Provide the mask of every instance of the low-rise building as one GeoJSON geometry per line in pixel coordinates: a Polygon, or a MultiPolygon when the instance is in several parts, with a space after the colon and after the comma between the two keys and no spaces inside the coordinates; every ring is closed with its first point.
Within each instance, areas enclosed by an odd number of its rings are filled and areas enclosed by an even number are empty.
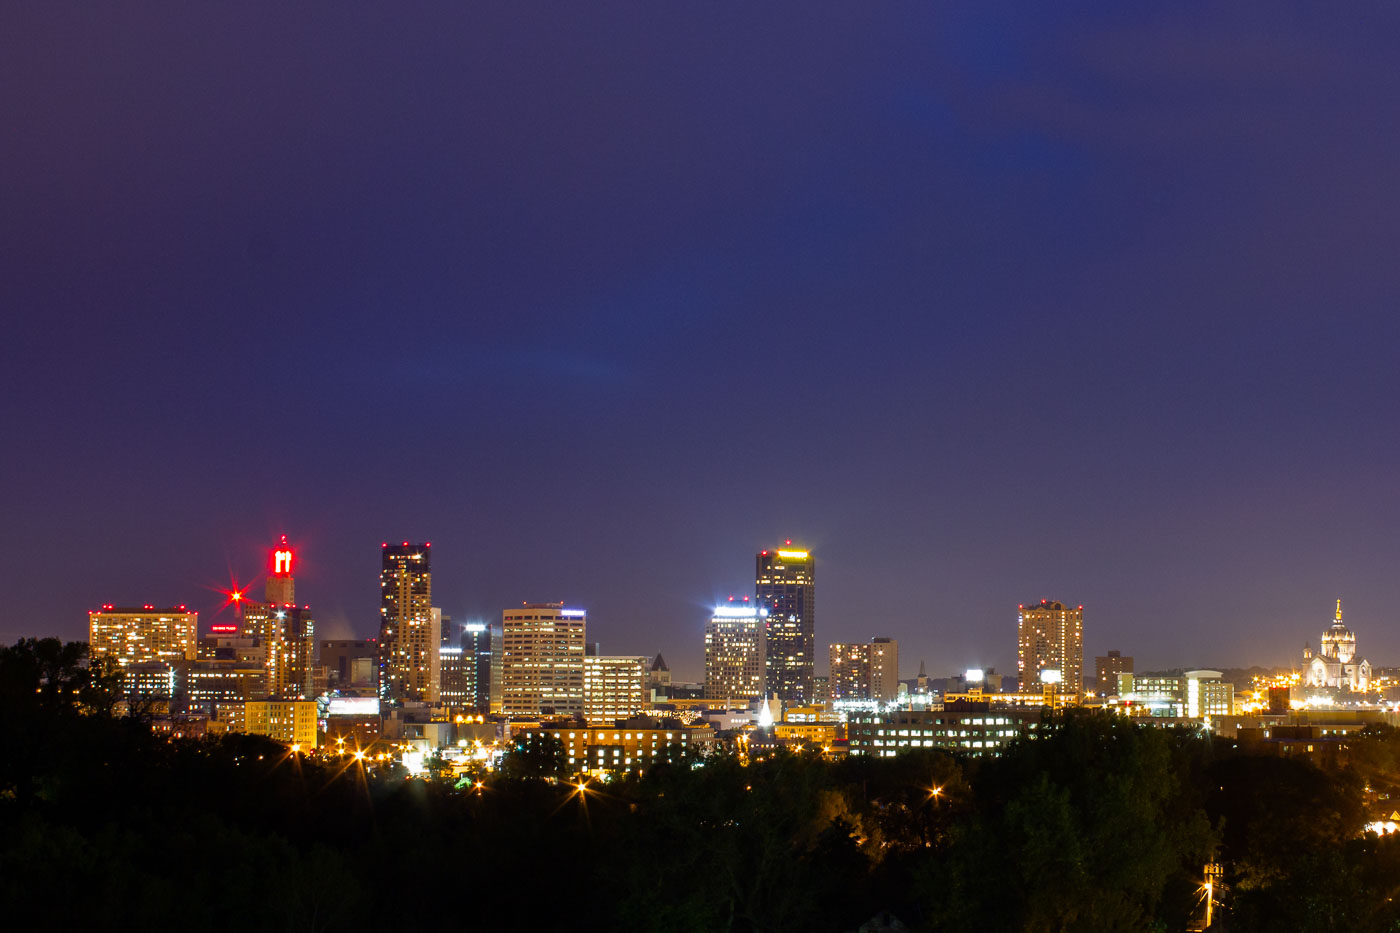
{"type": "Polygon", "coordinates": [[[317,746],[317,703],[312,700],[258,700],[246,702],[244,730],[249,733],[264,735],[291,746],[298,746],[301,751],[310,751],[317,746]]]}
{"type": "Polygon", "coordinates": [[[659,758],[664,759],[679,749],[709,750],[714,744],[714,730],[707,724],[685,726],[674,720],[666,721],[640,718],[607,726],[586,726],[575,723],[542,725],[525,730],[521,733],[527,740],[540,735],[553,736],[563,744],[569,765],[576,772],[606,771],[615,772],[645,768],[659,758]]]}
{"type": "Polygon", "coordinates": [[[993,709],[986,702],[949,704],[944,710],[903,710],[885,713],[852,714],[847,724],[850,754],[892,757],[902,751],[919,748],[937,748],[981,756],[994,754],[1016,739],[1039,728],[1046,714],[1044,710],[1019,708],[993,709]]]}

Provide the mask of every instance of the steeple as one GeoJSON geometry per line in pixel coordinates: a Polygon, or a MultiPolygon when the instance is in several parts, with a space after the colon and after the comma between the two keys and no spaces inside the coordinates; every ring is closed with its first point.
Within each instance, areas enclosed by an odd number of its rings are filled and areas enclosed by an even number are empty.
{"type": "Polygon", "coordinates": [[[919,678],[926,678],[926,674],[925,665],[924,661],[921,659],[918,675],[919,678]]]}
{"type": "Polygon", "coordinates": [[[1335,618],[1337,622],[1342,622],[1343,618],[1341,599],[1338,597],[1336,605],[1336,611],[1335,618]]]}

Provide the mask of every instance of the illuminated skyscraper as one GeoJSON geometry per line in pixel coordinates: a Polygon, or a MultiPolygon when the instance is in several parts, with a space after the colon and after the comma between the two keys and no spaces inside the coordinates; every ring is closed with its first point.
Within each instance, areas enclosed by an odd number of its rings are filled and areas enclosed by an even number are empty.
{"type": "Polygon", "coordinates": [[[1083,689],[1082,607],[1068,608],[1060,602],[1043,600],[1038,605],[1018,606],[1018,662],[1019,690],[1023,693],[1040,691],[1047,684],[1052,685],[1055,693],[1079,696],[1083,689]]]}
{"type": "Polygon", "coordinates": [[[745,602],[716,606],[705,630],[705,671],[704,698],[745,706],[765,696],[765,660],[766,656],[768,609],[745,602]]]}
{"type": "Polygon", "coordinates": [[[871,699],[871,669],[870,644],[834,643],[829,646],[829,697],[834,700],[871,699]]]}
{"type": "Polygon", "coordinates": [[[792,549],[789,541],[783,549],[765,550],[757,554],[756,597],[757,605],[768,610],[768,624],[766,654],[766,691],[782,701],[805,704],[814,698],[815,660],[815,638],[814,559],[808,551],[792,549]]]}
{"type": "Polygon", "coordinates": [[[462,653],[465,705],[481,713],[499,713],[501,708],[502,650],[502,635],[499,627],[477,622],[464,624],[460,641],[462,653]]]}
{"type": "Polygon", "coordinates": [[[584,711],[584,670],[586,611],[582,609],[565,609],[562,603],[524,604],[520,608],[504,610],[502,633],[503,658],[502,711],[508,715],[581,715],[584,711]]]}
{"type": "Polygon", "coordinates": [[[831,699],[873,699],[887,704],[898,697],[898,646],[895,640],[885,637],[877,637],[867,644],[834,643],[829,646],[829,660],[830,666],[829,691],[831,699]]]}
{"type": "Polygon", "coordinates": [[[315,650],[314,622],[308,606],[299,607],[294,603],[295,591],[293,571],[294,553],[283,534],[279,543],[270,553],[269,568],[265,589],[265,603],[241,599],[242,627],[245,635],[256,638],[265,651],[266,688],[268,697],[292,699],[312,697],[315,692],[312,680],[315,650]]]}
{"type": "Polygon", "coordinates": [[[180,606],[167,609],[157,609],[149,605],[137,608],[121,608],[108,605],[89,613],[90,632],[89,648],[92,659],[109,659],[123,668],[133,664],[155,661],[170,663],[196,660],[198,641],[198,614],[180,606]]]}
{"type": "Polygon", "coordinates": [[[899,694],[899,675],[898,644],[895,639],[886,637],[875,637],[870,644],[870,682],[871,698],[884,703],[891,703],[897,699],[899,694]]]}
{"type": "Polygon", "coordinates": [[[440,619],[435,623],[432,604],[431,583],[430,544],[415,545],[406,542],[400,546],[382,545],[381,584],[380,670],[379,687],[381,700],[438,702],[433,681],[433,656],[441,643],[440,619]]]}

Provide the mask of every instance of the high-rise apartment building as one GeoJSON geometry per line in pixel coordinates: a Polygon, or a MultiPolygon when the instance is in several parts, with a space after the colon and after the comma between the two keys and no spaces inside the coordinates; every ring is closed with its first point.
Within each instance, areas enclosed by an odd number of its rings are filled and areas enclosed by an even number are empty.
{"type": "Polygon", "coordinates": [[[123,668],[132,664],[156,661],[171,663],[196,660],[198,644],[198,613],[187,610],[185,605],[161,610],[149,605],[136,608],[122,608],[106,605],[101,609],[89,613],[89,651],[92,659],[108,659],[123,668]]]}
{"type": "Polygon", "coordinates": [[[768,612],[766,656],[766,691],[779,699],[791,703],[808,703],[815,697],[815,636],[814,559],[808,550],[793,549],[789,540],[783,548],[761,551],[756,558],[756,602],[768,612]]]}
{"type": "Polygon", "coordinates": [[[870,698],[886,704],[896,701],[899,694],[899,673],[898,644],[895,639],[887,637],[875,637],[870,644],[870,698]]]}
{"type": "Polygon", "coordinates": [[[898,646],[896,640],[886,637],[876,637],[869,644],[834,643],[829,646],[829,658],[830,670],[828,691],[832,700],[876,700],[882,703],[890,703],[898,697],[898,646]]]}
{"type": "Polygon", "coordinates": [[[829,693],[832,700],[865,700],[871,698],[871,646],[867,644],[847,643],[832,643],[829,647],[829,693]]]}
{"type": "Polygon", "coordinates": [[[765,696],[766,657],[769,611],[762,606],[745,602],[716,606],[705,630],[705,672],[704,695],[707,699],[745,706],[765,696]]]}
{"type": "Polygon", "coordinates": [[[405,544],[399,545],[382,544],[381,581],[379,683],[380,697],[385,700],[437,702],[433,681],[433,655],[441,642],[440,623],[434,624],[431,588],[430,544],[405,544]]]}
{"type": "Polygon", "coordinates": [[[584,719],[590,723],[610,723],[637,715],[645,708],[644,682],[649,659],[641,656],[612,656],[586,655],[584,659],[584,719]]]}
{"type": "Polygon", "coordinates": [[[1134,659],[1130,656],[1123,656],[1119,650],[1110,650],[1106,656],[1098,656],[1095,660],[1096,691],[1099,696],[1112,696],[1119,695],[1119,674],[1134,674],[1134,659]]]}
{"type": "Polygon", "coordinates": [[[1020,693],[1037,692],[1050,685],[1057,694],[1080,695],[1083,683],[1082,606],[1070,608],[1059,602],[1043,600],[1038,604],[1018,606],[1018,672],[1020,693]]]}
{"type": "Polygon", "coordinates": [[[565,716],[582,715],[584,711],[584,670],[586,611],[582,609],[565,609],[562,603],[527,604],[503,612],[502,639],[503,670],[502,681],[502,710],[505,714],[534,716],[547,715],[565,716]]]}

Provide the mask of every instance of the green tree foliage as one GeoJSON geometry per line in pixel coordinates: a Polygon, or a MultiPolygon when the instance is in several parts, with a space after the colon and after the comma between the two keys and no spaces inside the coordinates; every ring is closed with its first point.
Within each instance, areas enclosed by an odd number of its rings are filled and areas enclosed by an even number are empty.
{"type": "Polygon", "coordinates": [[[500,770],[466,783],[410,779],[388,767],[370,771],[352,759],[308,759],[262,737],[238,735],[166,742],[135,718],[110,716],[111,676],[85,666],[83,647],[24,641],[0,652],[0,713],[8,745],[0,760],[0,909],[16,929],[229,928],[320,930],[453,928],[567,930],[763,931],[856,930],[876,916],[896,918],[910,929],[1050,931],[1181,930],[1198,920],[1195,886],[1203,863],[1214,855],[1226,865],[1231,930],[1393,930],[1399,928],[1400,840],[1360,837],[1367,786],[1373,797],[1399,760],[1393,733],[1359,736],[1352,764],[1325,771],[1301,762],[1253,755],[1194,733],[1171,733],[1096,714],[1069,716],[996,759],[971,759],[931,750],[830,762],[814,754],[778,751],[752,763],[722,752],[702,760],[682,749],[606,783],[570,781],[563,746],[548,739],[521,742],[500,770]]]}
{"type": "Polygon", "coordinates": [[[544,733],[529,737],[519,737],[514,747],[503,756],[502,769],[505,776],[514,779],[555,779],[565,777],[570,773],[565,745],[553,735],[544,733]]]}
{"type": "Polygon", "coordinates": [[[983,763],[974,780],[970,813],[954,827],[951,845],[958,857],[926,866],[924,877],[935,927],[952,927],[980,922],[993,928],[1032,931],[1105,931],[1147,929],[1173,921],[1160,915],[1168,885],[1197,871],[1213,851],[1214,836],[1204,813],[1192,806],[1179,781],[1190,746],[1201,747],[1201,740],[1136,726],[1122,717],[1067,713],[1052,731],[1017,742],[1003,757],[983,763]]]}

